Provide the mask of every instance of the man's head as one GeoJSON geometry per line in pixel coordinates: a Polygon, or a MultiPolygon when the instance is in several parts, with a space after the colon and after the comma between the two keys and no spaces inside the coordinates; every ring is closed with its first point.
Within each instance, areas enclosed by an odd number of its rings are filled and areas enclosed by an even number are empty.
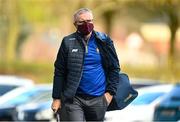
{"type": "Polygon", "coordinates": [[[94,28],[93,23],[93,15],[91,10],[87,8],[82,8],[80,9],[75,12],[73,18],[74,16],[73,20],[74,18],[74,24],[77,29],[81,34],[86,35],[87,35],[92,32],[93,28],[94,28]]]}

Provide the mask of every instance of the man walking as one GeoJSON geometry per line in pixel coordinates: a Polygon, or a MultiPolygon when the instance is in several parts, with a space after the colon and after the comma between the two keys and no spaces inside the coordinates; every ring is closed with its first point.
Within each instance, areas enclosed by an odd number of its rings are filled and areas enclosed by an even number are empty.
{"type": "Polygon", "coordinates": [[[119,74],[120,68],[119,63],[115,49],[112,40],[105,34],[94,30],[93,19],[93,15],[90,9],[85,8],[81,8],[75,12],[74,17],[74,24],[77,30],[77,31],[63,38],[55,63],[55,67],[53,85],[53,93],[52,95],[53,99],[52,108],[54,112],[58,111],[61,121],[103,121],[106,110],[116,92],[116,88],[119,81],[119,74]]]}

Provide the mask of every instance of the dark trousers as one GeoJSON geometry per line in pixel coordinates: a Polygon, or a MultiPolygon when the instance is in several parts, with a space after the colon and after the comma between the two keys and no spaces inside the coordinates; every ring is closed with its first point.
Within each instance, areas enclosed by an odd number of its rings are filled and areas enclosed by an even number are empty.
{"type": "Polygon", "coordinates": [[[107,101],[106,100],[105,96],[95,97],[84,95],[77,95],[72,99],[74,100],[66,100],[62,102],[62,106],[59,114],[60,116],[60,120],[63,121],[103,121],[104,119],[105,113],[107,109],[108,105],[107,101]]]}

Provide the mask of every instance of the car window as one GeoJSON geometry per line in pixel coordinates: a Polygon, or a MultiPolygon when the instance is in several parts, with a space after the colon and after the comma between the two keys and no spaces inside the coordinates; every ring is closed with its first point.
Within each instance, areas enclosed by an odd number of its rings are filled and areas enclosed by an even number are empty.
{"type": "Polygon", "coordinates": [[[162,92],[155,92],[153,93],[145,93],[138,96],[131,104],[134,105],[146,105],[151,103],[159,97],[165,94],[162,92]]]}
{"type": "Polygon", "coordinates": [[[51,90],[44,92],[35,98],[30,102],[33,102],[38,103],[47,101],[51,100],[52,95],[51,90]]]}
{"type": "Polygon", "coordinates": [[[173,96],[172,95],[171,100],[176,101],[180,101],[180,96],[173,96]]]}
{"type": "Polygon", "coordinates": [[[47,90],[43,89],[33,89],[29,91],[27,91],[21,94],[12,100],[7,102],[6,105],[15,105],[24,104],[32,101],[33,100],[34,100],[39,97],[43,94],[47,92],[47,90]]]}
{"type": "Polygon", "coordinates": [[[170,99],[173,101],[180,101],[180,87],[178,86],[174,88],[169,94],[170,99]]]}
{"type": "Polygon", "coordinates": [[[17,86],[11,85],[0,85],[0,96],[1,96],[10,91],[16,88],[17,88],[17,86]]]}

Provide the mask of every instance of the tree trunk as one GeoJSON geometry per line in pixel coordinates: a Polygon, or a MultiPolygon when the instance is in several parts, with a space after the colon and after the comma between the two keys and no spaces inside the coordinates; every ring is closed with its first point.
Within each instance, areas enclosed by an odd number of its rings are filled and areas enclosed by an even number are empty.
{"type": "Polygon", "coordinates": [[[109,36],[110,35],[112,27],[112,20],[115,13],[115,11],[110,11],[112,10],[108,11],[107,11],[104,13],[103,14],[104,20],[105,18],[106,32],[109,36]]]}
{"type": "Polygon", "coordinates": [[[175,12],[173,11],[175,10],[171,10],[171,12],[169,9],[169,18],[170,20],[169,25],[171,33],[170,46],[169,54],[170,62],[171,60],[173,64],[174,59],[175,47],[175,40],[176,32],[178,28],[179,23],[178,22],[178,18],[175,12]]]}
{"type": "Polygon", "coordinates": [[[169,8],[167,12],[168,13],[169,21],[169,26],[171,34],[170,42],[170,46],[168,58],[168,66],[169,74],[171,78],[171,79],[173,82],[177,79],[174,77],[175,71],[175,64],[176,66],[175,61],[175,41],[176,41],[175,39],[177,30],[178,30],[179,23],[178,21],[178,17],[176,12],[173,7],[174,6],[170,6],[170,10],[169,8]]]}
{"type": "Polygon", "coordinates": [[[20,30],[18,11],[17,12],[18,7],[17,9],[17,4],[15,0],[8,0],[6,1],[7,9],[8,25],[8,29],[6,49],[6,58],[5,58],[7,62],[10,62],[15,61],[16,57],[16,51],[17,41],[19,34],[20,30]]]}

